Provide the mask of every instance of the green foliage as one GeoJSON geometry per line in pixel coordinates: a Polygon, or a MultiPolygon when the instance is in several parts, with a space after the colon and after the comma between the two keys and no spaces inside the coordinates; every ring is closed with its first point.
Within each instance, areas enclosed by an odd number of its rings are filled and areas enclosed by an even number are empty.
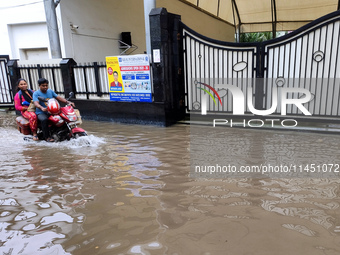
{"type": "MultiPolygon", "coordinates": [[[[241,33],[240,36],[240,42],[261,42],[273,39],[273,33],[271,32],[256,32],[252,33],[241,33]]],[[[279,37],[283,35],[287,34],[287,32],[277,32],[275,37],[279,37]]]]}

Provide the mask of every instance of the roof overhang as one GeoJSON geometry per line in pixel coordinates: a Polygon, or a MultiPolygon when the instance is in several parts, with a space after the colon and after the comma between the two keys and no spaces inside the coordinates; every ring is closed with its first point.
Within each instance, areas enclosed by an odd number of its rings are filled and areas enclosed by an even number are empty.
{"type": "Polygon", "coordinates": [[[206,13],[224,21],[230,24],[236,28],[242,33],[247,32],[280,31],[292,31],[320,17],[339,9],[340,4],[340,0],[323,0],[321,1],[309,0],[247,0],[180,0],[206,13]]]}

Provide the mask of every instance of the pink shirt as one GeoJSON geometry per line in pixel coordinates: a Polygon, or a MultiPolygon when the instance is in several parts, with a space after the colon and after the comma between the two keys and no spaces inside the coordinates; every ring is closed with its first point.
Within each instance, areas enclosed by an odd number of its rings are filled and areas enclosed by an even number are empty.
{"type": "Polygon", "coordinates": [[[19,92],[17,93],[16,94],[14,98],[15,109],[19,111],[22,111],[23,109],[22,102],[26,101],[24,97],[23,96],[22,94],[21,97],[21,101],[19,97],[19,92]]]}

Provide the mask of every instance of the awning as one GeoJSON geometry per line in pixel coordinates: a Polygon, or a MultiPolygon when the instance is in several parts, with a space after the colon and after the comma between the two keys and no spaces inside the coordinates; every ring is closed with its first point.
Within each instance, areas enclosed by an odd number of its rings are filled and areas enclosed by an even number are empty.
{"type": "Polygon", "coordinates": [[[185,3],[189,4],[234,26],[242,33],[247,32],[276,31],[292,31],[320,17],[339,9],[340,0],[321,0],[317,1],[313,0],[179,0],[185,3]]]}

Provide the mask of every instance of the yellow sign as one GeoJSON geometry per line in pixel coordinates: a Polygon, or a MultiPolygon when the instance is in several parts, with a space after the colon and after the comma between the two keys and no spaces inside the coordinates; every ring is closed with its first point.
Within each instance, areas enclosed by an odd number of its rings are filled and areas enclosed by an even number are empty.
{"type": "Polygon", "coordinates": [[[106,57],[110,99],[111,101],[132,102],[152,102],[152,90],[151,85],[150,64],[148,55],[144,54],[139,54],[135,55],[113,56],[106,57]]]}
{"type": "Polygon", "coordinates": [[[109,91],[112,92],[118,92],[123,93],[124,91],[123,83],[122,78],[120,67],[118,60],[118,57],[106,57],[107,70],[109,85],[109,91]]]}

